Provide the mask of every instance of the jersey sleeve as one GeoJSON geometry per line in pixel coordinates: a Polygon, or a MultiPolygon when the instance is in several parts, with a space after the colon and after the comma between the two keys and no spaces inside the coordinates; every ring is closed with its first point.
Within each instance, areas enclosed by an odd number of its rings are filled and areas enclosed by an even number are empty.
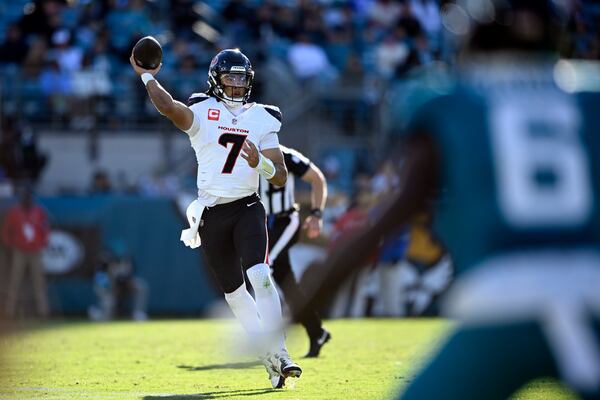
{"type": "Polygon", "coordinates": [[[259,149],[262,150],[270,149],[274,148],[278,148],[279,146],[278,134],[275,132],[270,132],[264,135],[263,135],[260,141],[259,145],[259,149]]]}
{"type": "Polygon", "coordinates": [[[193,114],[193,120],[192,124],[190,128],[183,131],[190,137],[192,137],[196,135],[201,129],[201,125],[200,120],[194,110],[192,110],[193,114]]]}
{"type": "Polygon", "coordinates": [[[269,122],[268,128],[270,132],[279,132],[281,128],[282,122],[282,114],[279,108],[275,106],[269,105],[263,105],[265,111],[267,112],[268,116],[267,118],[269,122]]]}
{"type": "Polygon", "coordinates": [[[198,132],[202,130],[202,126],[201,111],[204,107],[204,101],[205,101],[211,98],[203,93],[195,93],[187,100],[187,105],[193,113],[194,117],[193,120],[192,125],[189,129],[184,131],[186,133],[191,137],[195,136],[198,132]]]}
{"type": "Polygon", "coordinates": [[[306,157],[302,154],[296,150],[288,148],[282,146],[281,150],[284,156],[285,165],[289,172],[293,173],[295,176],[302,177],[307,171],[310,167],[311,161],[306,157]]]}
{"type": "Polygon", "coordinates": [[[189,97],[187,102],[187,106],[190,107],[196,104],[198,104],[207,100],[211,97],[204,93],[194,93],[189,97]]]}

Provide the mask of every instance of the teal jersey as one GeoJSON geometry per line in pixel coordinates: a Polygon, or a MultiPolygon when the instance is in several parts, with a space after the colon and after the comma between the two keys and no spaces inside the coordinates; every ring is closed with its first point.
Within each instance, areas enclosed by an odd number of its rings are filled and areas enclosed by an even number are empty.
{"type": "MultiPolygon", "coordinates": [[[[561,80],[553,63],[521,63],[500,67],[492,64],[466,69],[460,83],[452,93],[429,102],[418,111],[408,132],[424,131],[432,135],[440,150],[441,192],[435,217],[437,231],[448,246],[459,272],[472,268],[485,258],[501,253],[549,248],[600,247],[600,93],[588,91],[580,78],[578,92],[567,92],[570,77],[561,80]]],[[[564,70],[570,74],[578,74],[576,66],[564,70]]]]}

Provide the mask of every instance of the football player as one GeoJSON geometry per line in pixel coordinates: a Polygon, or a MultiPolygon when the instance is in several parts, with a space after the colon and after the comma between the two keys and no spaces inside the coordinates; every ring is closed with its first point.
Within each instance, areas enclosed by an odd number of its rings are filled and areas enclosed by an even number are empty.
{"type": "Polygon", "coordinates": [[[446,313],[461,321],[436,356],[405,389],[402,399],[504,399],[530,381],[539,377],[558,377],[585,398],[600,398],[600,165],[600,94],[588,67],[583,68],[576,62],[558,61],[556,51],[561,25],[559,3],[543,0],[516,1],[488,2],[461,1],[447,5],[447,28],[468,36],[466,49],[461,56],[459,82],[451,94],[436,98],[422,107],[408,128],[402,167],[403,188],[381,217],[311,273],[314,300],[318,302],[353,268],[357,268],[382,237],[406,223],[422,205],[444,188],[443,201],[436,203],[436,218],[443,241],[447,244],[457,267],[457,281],[446,299],[446,313]]]}
{"type": "Polygon", "coordinates": [[[277,107],[248,102],[255,73],[249,60],[239,49],[228,49],[220,52],[213,58],[208,71],[209,90],[205,93],[194,93],[186,104],[175,100],[155,79],[160,67],[153,70],[144,70],[136,64],[132,54],[130,61],[133,68],[141,78],[156,109],[189,136],[198,164],[197,184],[199,197],[188,207],[187,213],[191,227],[182,233],[182,240],[192,248],[201,244],[203,254],[221,289],[230,308],[260,350],[260,356],[269,374],[273,387],[282,387],[287,377],[299,377],[302,370],[290,357],[285,345],[280,299],[272,280],[267,259],[268,250],[264,208],[257,193],[259,175],[276,185],[284,185],[288,176],[282,153],[279,148],[278,135],[281,125],[281,113],[277,107]],[[254,290],[256,300],[247,292],[244,282],[244,270],[254,290]]]}

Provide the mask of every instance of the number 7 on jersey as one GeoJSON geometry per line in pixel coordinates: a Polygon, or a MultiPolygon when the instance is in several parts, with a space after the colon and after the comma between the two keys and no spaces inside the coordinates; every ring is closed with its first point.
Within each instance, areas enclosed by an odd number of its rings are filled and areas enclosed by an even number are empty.
{"type": "Polygon", "coordinates": [[[227,148],[229,143],[232,143],[232,145],[224,165],[222,169],[222,173],[227,174],[232,173],[234,167],[241,150],[246,139],[247,135],[227,133],[223,133],[218,139],[218,143],[226,148],[227,148]]]}

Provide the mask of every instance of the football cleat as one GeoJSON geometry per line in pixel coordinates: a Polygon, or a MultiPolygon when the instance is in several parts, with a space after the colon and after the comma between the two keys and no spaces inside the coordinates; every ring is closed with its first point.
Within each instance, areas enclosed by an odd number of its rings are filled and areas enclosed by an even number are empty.
{"type": "Polygon", "coordinates": [[[269,379],[271,382],[273,388],[282,388],[285,383],[285,377],[280,374],[276,369],[273,362],[273,357],[271,354],[267,354],[260,359],[269,375],[269,379]]]}
{"type": "Polygon", "coordinates": [[[286,349],[274,354],[275,362],[275,369],[279,371],[282,376],[286,379],[291,377],[292,378],[300,378],[302,371],[301,367],[297,364],[293,362],[286,349]]]}
{"type": "Polygon", "coordinates": [[[322,347],[331,339],[331,335],[329,331],[322,329],[321,335],[318,337],[310,337],[310,347],[308,353],[304,356],[307,358],[315,358],[319,356],[322,347]]]}

